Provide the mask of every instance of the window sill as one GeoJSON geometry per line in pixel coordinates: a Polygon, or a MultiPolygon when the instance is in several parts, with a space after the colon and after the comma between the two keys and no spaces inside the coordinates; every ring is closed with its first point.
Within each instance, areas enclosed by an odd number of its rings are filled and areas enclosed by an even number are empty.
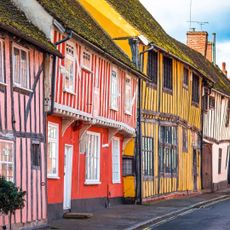
{"type": "Polygon", "coordinates": [[[183,88],[187,90],[188,90],[188,85],[183,84],[183,88]]]}
{"type": "Polygon", "coordinates": [[[113,184],[121,184],[121,183],[120,179],[119,181],[112,181],[113,184]]]}
{"type": "Polygon", "coordinates": [[[47,176],[47,179],[56,179],[57,180],[61,178],[58,176],[47,176]]]}
{"type": "Polygon", "coordinates": [[[102,183],[99,181],[85,181],[85,183],[83,184],[88,185],[100,185],[102,183]]]}
{"type": "Polygon", "coordinates": [[[25,88],[21,86],[17,85],[14,84],[13,86],[13,90],[20,93],[27,95],[29,95],[34,92],[30,89],[26,88],[25,88]]]}
{"type": "Polygon", "coordinates": [[[68,89],[63,89],[63,92],[74,95],[75,97],[76,93],[73,93],[75,92],[68,89]]]}
{"type": "Polygon", "coordinates": [[[125,114],[131,116],[132,116],[132,113],[128,111],[125,111],[125,114]]]}
{"type": "Polygon", "coordinates": [[[147,81],[146,86],[152,88],[153,89],[157,89],[157,84],[152,82],[148,82],[147,81]]]}
{"type": "Polygon", "coordinates": [[[195,102],[192,101],[192,106],[199,108],[199,103],[195,102]]]}
{"type": "Polygon", "coordinates": [[[163,87],[163,92],[168,94],[173,95],[173,90],[172,89],[164,88],[163,87]]]}
{"type": "Polygon", "coordinates": [[[87,67],[82,65],[81,68],[82,69],[90,73],[93,73],[93,71],[87,67]]]}
{"type": "Polygon", "coordinates": [[[120,111],[117,109],[119,108],[112,107],[110,109],[116,112],[120,111]]]}

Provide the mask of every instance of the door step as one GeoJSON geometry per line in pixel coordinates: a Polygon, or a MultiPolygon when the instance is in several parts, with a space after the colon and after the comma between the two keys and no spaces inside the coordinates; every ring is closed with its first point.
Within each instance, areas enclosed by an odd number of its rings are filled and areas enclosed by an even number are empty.
{"type": "Polygon", "coordinates": [[[93,217],[93,214],[91,213],[80,213],[68,212],[63,214],[63,218],[68,219],[87,219],[93,217]]]}

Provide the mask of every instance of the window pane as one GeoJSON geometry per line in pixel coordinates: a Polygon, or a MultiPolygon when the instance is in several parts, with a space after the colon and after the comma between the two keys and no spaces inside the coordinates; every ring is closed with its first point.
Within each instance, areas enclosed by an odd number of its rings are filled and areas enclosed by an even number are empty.
{"type": "Polygon", "coordinates": [[[20,73],[21,79],[20,78],[21,82],[21,85],[25,88],[27,88],[28,79],[27,75],[28,77],[27,66],[27,53],[25,51],[21,50],[21,67],[20,65],[21,75],[20,73]]]}
{"type": "Polygon", "coordinates": [[[111,107],[113,108],[117,108],[118,106],[118,93],[119,95],[118,89],[119,91],[118,86],[118,77],[116,72],[112,70],[111,77],[111,107]]]}
{"type": "Polygon", "coordinates": [[[15,48],[14,47],[13,58],[13,69],[14,73],[13,71],[14,81],[15,83],[20,84],[21,80],[20,82],[20,53],[19,49],[15,48]]]}

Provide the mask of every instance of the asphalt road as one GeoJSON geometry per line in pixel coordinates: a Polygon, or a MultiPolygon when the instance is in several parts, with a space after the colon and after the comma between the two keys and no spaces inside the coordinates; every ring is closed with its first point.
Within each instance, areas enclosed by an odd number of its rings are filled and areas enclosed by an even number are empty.
{"type": "Polygon", "coordinates": [[[194,212],[178,217],[177,218],[166,223],[162,223],[162,224],[158,226],[153,226],[146,229],[157,230],[230,230],[230,200],[228,200],[213,205],[208,207],[202,208],[194,211],[194,212]]]}

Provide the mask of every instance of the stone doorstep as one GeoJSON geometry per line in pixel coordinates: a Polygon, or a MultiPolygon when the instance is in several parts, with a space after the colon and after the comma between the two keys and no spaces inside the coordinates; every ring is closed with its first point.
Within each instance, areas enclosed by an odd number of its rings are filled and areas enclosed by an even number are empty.
{"type": "Polygon", "coordinates": [[[222,196],[216,197],[208,200],[202,201],[182,209],[168,213],[164,215],[156,217],[150,219],[139,223],[125,229],[126,230],[135,230],[142,229],[149,226],[149,225],[163,221],[163,220],[171,218],[179,215],[180,214],[184,213],[192,209],[198,208],[209,204],[212,203],[216,203],[216,202],[228,199],[230,199],[230,195],[224,195],[222,196]]]}
{"type": "Polygon", "coordinates": [[[91,213],[81,213],[67,212],[68,213],[64,213],[63,216],[64,219],[85,219],[92,218],[93,216],[93,214],[91,213]]]}

